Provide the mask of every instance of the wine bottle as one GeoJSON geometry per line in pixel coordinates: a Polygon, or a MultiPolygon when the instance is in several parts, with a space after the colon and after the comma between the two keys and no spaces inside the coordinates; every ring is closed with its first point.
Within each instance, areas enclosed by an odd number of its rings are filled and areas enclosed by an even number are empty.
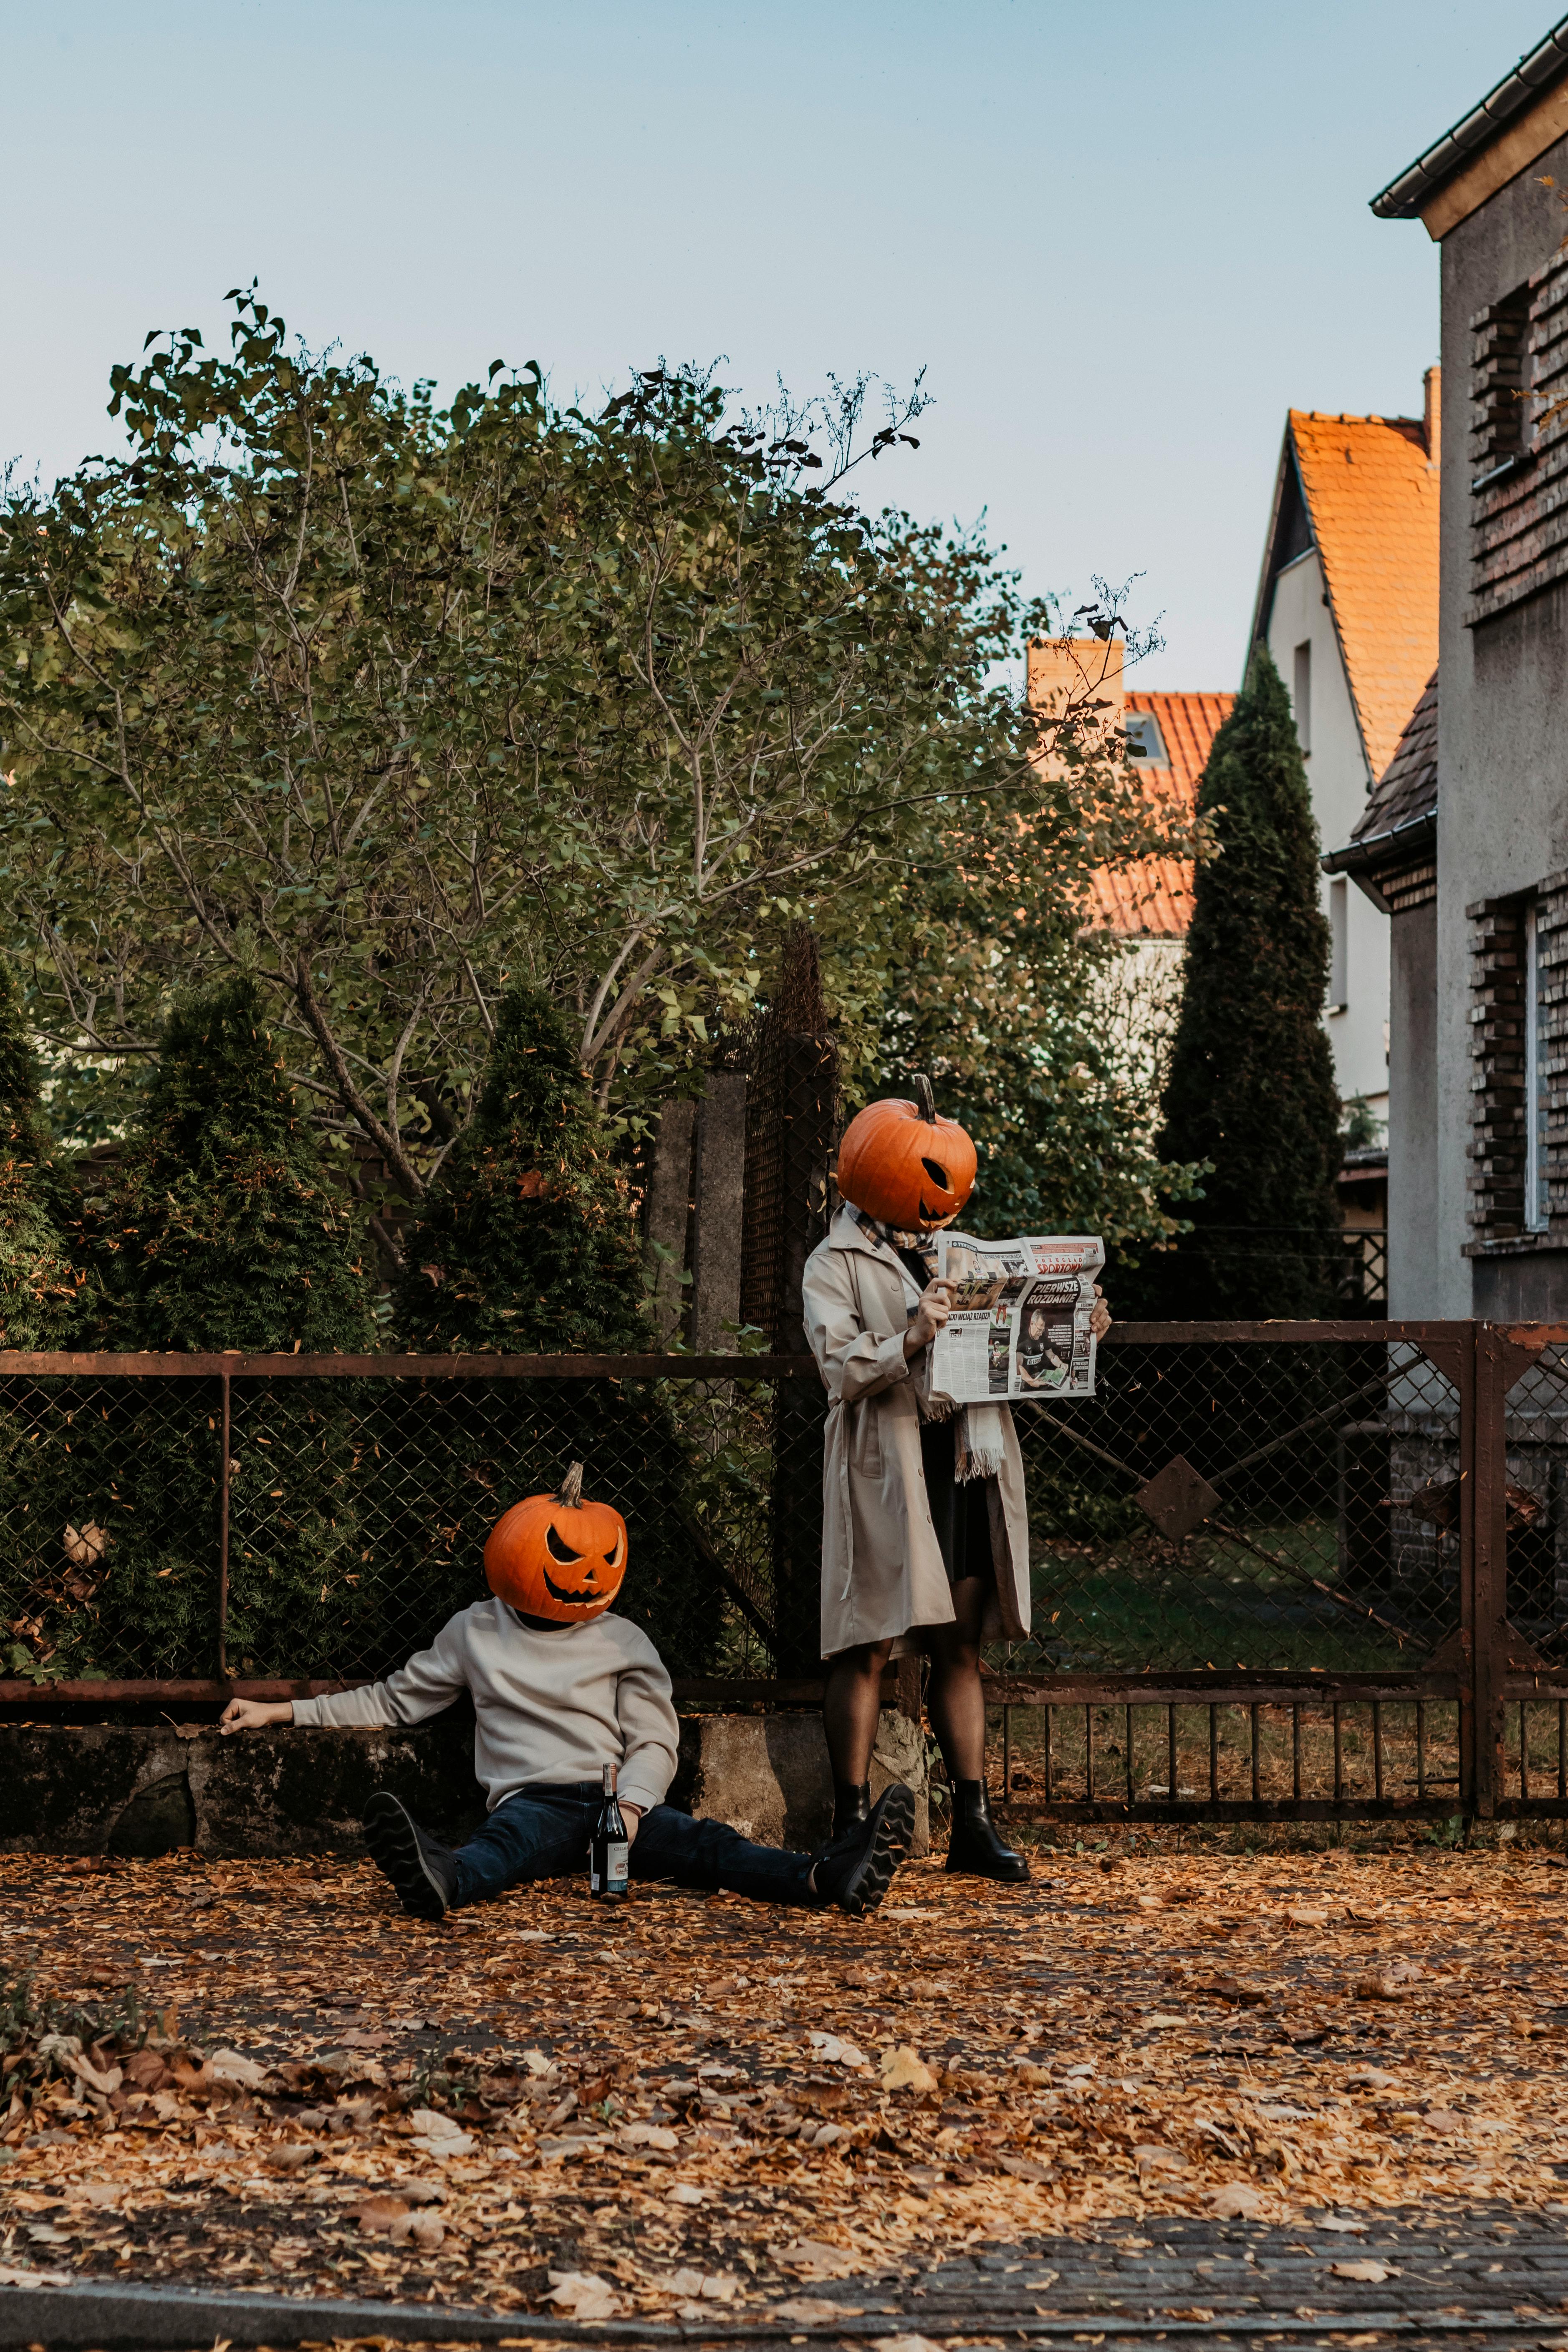
{"type": "Polygon", "coordinates": [[[625,1899],[628,1892],[628,1864],[629,1845],[625,1821],[616,1798],[617,1767],[607,1763],[603,1769],[604,1802],[593,1830],[590,1852],[590,1894],[599,1899],[625,1899]]]}

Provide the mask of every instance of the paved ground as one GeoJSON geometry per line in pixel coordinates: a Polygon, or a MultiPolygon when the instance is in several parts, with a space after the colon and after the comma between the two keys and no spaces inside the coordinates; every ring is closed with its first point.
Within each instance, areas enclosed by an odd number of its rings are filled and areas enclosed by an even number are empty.
{"type": "Polygon", "coordinates": [[[190,2306],[190,2342],[294,2340],[258,2316],[256,2298],[285,2297],[314,2340],[409,2334],[403,2305],[440,2309],[439,2337],[458,2341],[470,2309],[515,2335],[612,2330],[621,2342],[885,2335],[1127,2340],[1231,2333],[1292,2343],[1462,2335],[1568,2345],[1568,2117],[1563,2105],[1562,1916],[1568,1875],[1547,1852],[1368,1855],[1331,1850],[1241,1857],[1190,1853],[1052,1857],[1026,1889],[993,1891],[914,1865],[872,1922],[659,1891],[608,1915],[570,1885],[529,1891],[434,1929],[403,1920],[367,1866],[168,1862],[79,1870],[32,1856],[0,1860],[0,1979],[32,1970],[32,2005],[10,2003],[11,2106],[0,2118],[0,2341],[187,2341],[89,2326],[77,2298],[127,2288],[229,2299],[190,2306]],[[39,2054],[62,2030],[93,2074],[39,2054]],[[41,2294],[89,2331],[42,2319],[41,2294]]]}

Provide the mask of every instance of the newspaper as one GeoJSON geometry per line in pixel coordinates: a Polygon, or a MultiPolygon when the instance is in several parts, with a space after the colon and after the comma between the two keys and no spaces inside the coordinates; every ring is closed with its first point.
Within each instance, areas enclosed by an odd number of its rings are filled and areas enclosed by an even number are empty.
{"type": "Polygon", "coordinates": [[[1094,1395],[1097,1340],[1090,1328],[1096,1275],[1106,1260],[1102,1240],[1091,1237],[1026,1237],[986,1242],[945,1230],[937,1235],[937,1276],[955,1284],[948,1322],[933,1342],[930,1378],[931,1391],[962,1404],[1094,1395]]]}

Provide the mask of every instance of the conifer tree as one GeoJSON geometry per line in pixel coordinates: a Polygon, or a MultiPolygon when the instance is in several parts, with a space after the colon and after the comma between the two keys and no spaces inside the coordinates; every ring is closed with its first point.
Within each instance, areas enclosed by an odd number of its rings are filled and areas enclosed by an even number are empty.
{"type": "Polygon", "coordinates": [[[1266,646],[1255,649],[1245,687],[1215,741],[1199,790],[1199,811],[1212,818],[1219,854],[1198,866],[1183,998],[1165,1094],[1162,1159],[1212,1163],[1200,1197],[1184,1208],[1195,1229],[1150,1271],[1163,1288],[1165,1312],[1197,1318],[1316,1317],[1332,1307],[1333,1238],[1341,1223],[1334,1182],[1342,1149],[1331,1049],[1321,1021],[1329,969],[1329,932],[1319,901],[1318,833],[1289,698],[1266,646]]]}
{"type": "Polygon", "coordinates": [[[626,1183],[610,1159],[607,1136],[562,1013],[542,990],[519,985],[500,1003],[477,1114],[444,1165],[410,1244],[398,1294],[399,1323],[410,1345],[426,1351],[644,1353],[655,1345],[644,1314],[637,1238],[626,1183]]]}
{"type": "MultiPolygon", "coordinates": [[[[110,1345],[171,1352],[364,1353],[375,1344],[369,1290],[347,1215],[321,1178],[315,1145],[268,1033],[255,983],[240,974],[175,1003],[162,1032],[158,1066],[143,1095],[103,1240],[111,1245],[106,1318],[110,1345]]],[[[363,1647],[363,1622],[377,1618],[377,1597],[360,1574],[363,1480],[356,1475],[355,1406],[343,1383],[302,1379],[234,1383],[229,1501],[228,1651],[244,1671],[331,1670],[363,1647]]],[[[141,1383],[121,1413],[89,1421],[72,1456],[74,1524],[86,1513],[107,1534],[97,1659],[108,1671],[211,1671],[218,1495],[217,1425],[210,1390],[196,1381],[141,1383]]]]}
{"type": "MultiPolygon", "coordinates": [[[[47,1394],[6,1392],[0,1402],[0,1622],[10,1638],[0,1638],[0,1670],[41,1677],[68,1672],[81,1654],[82,1611],[95,1590],[90,1563],[74,1561],[63,1543],[66,1523],[58,1507],[59,1473],[67,1463],[58,1383],[50,1382],[47,1394]]],[[[20,992],[9,964],[0,959],[0,1348],[47,1351],[73,1343],[81,1286],[61,1230],[69,1213],[40,1101],[38,1069],[27,1033],[20,992]]]]}
{"type": "MultiPolygon", "coordinates": [[[[476,1117],[441,1170],[418,1223],[405,1236],[405,1268],[396,1293],[400,1331],[418,1351],[614,1354],[652,1352],[656,1346],[644,1314],[638,1240],[627,1189],[610,1156],[608,1135],[562,1014],[542,990],[520,984],[502,1000],[476,1117]]],[[[630,1565],[617,1609],[646,1627],[673,1670],[698,1673],[711,1663],[723,1615],[712,1554],[700,1531],[691,1455],[679,1435],[676,1405],[647,1385],[589,1379],[464,1383],[460,1400],[434,1388],[424,1392],[406,1444],[420,1446],[433,1477],[447,1464],[451,1489],[437,1514],[437,1543],[445,1547],[452,1607],[483,1591],[478,1563],[487,1528],[516,1499],[553,1486],[572,1459],[586,1464],[585,1490],[621,1509],[630,1530],[630,1565]]],[[[407,1530],[429,1563],[434,1548],[430,1531],[407,1530]]]]}
{"type": "Polygon", "coordinates": [[[163,1027],[158,1064],[127,1159],[121,1199],[121,1323],[128,1344],[142,1349],[282,1352],[363,1352],[374,1344],[368,1286],[342,1205],[323,1184],[315,1145],[267,1032],[258,989],[241,974],[176,1004],[163,1027]]]}

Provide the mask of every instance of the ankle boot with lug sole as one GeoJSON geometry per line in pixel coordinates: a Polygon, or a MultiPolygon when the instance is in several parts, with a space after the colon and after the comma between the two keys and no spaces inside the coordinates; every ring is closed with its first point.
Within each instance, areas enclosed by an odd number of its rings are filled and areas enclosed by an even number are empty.
{"type": "Polygon", "coordinates": [[[1004,1843],[991,1818],[987,1792],[983,1780],[959,1780],[952,1785],[953,1818],[946,1863],[947,1872],[982,1876],[1004,1883],[1021,1884],[1030,1876],[1026,1859],[1004,1843]]]}
{"type": "Polygon", "coordinates": [[[869,1781],[856,1784],[836,1780],[834,1785],[834,1808],[832,1833],[836,1838],[841,1832],[865,1822],[869,1817],[871,1808],[869,1781]]]}

